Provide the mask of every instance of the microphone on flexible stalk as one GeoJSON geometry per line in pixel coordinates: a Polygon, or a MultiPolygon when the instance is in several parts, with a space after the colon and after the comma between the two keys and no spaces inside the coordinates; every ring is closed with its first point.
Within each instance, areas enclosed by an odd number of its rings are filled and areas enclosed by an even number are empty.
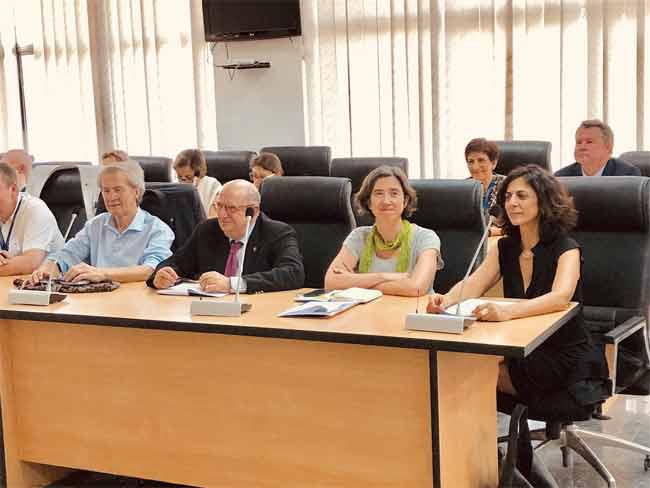
{"type": "Polygon", "coordinates": [[[243,268],[249,236],[250,227],[251,221],[254,215],[254,207],[247,207],[245,211],[246,221],[246,226],[244,235],[240,263],[239,261],[236,277],[236,285],[234,301],[230,302],[211,300],[199,300],[191,302],[190,311],[191,315],[207,315],[216,316],[239,317],[243,313],[248,311],[252,308],[252,304],[248,303],[241,303],[239,298],[241,281],[243,272],[243,268]]]}
{"type": "Polygon", "coordinates": [[[235,295],[235,302],[239,304],[239,297],[242,274],[243,274],[243,265],[246,253],[247,246],[249,238],[250,223],[254,214],[254,209],[251,207],[247,207],[245,212],[246,220],[246,226],[244,236],[244,240],[242,248],[242,257],[241,261],[238,266],[237,275],[235,295]]]}
{"type": "Polygon", "coordinates": [[[411,330],[418,330],[436,332],[462,333],[464,329],[477,319],[476,317],[459,314],[460,308],[460,304],[462,303],[465,284],[474,266],[478,256],[489,234],[490,228],[493,223],[494,217],[491,211],[483,233],[483,234],[467,269],[461,284],[458,302],[455,309],[455,313],[422,314],[416,313],[411,313],[407,314],[405,328],[411,330]]]}

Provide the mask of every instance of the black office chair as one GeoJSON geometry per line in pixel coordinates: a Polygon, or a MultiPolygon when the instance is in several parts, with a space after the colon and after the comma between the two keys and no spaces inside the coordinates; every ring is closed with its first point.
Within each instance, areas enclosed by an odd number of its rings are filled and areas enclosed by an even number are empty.
{"type": "Polygon", "coordinates": [[[305,273],[305,287],[323,288],[325,274],[329,265],[339,251],[344,240],[355,227],[354,219],[350,206],[351,185],[348,179],[328,177],[301,177],[281,178],[266,178],[261,187],[262,209],[270,218],[288,223],[296,230],[299,244],[303,257],[305,273]]]}
{"type": "Polygon", "coordinates": [[[262,148],[259,152],[268,152],[276,154],[281,161],[285,176],[330,176],[331,148],[328,146],[276,146],[262,148]]]}
{"type": "Polygon", "coordinates": [[[225,184],[226,182],[238,179],[250,180],[250,169],[249,164],[251,159],[255,157],[257,153],[250,151],[203,151],[207,166],[207,175],[216,178],[220,183],[225,184]]]}
{"type": "Polygon", "coordinates": [[[131,156],[131,158],[139,163],[143,169],[145,182],[172,182],[172,161],[169,157],[151,156],[131,156]]]}
{"type": "Polygon", "coordinates": [[[74,237],[78,231],[82,229],[87,219],[81,186],[79,171],[77,168],[70,167],[52,173],[44,184],[39,196],[47,205],[54,215],[61,233],[68,239],[74,237]]]}
{"type": "Polygon", "coordinates": [[[621,154],[619,158],[639,168],[641,172],[642,176],[650,177],[650,151],[630,151],[621,154]]]}
{"type": "MultiPolygon", "coordinates": [[[[202,204],[196,188],[192,185],[177,183],[152,182],[146,184],[146,189],[141,204],[141,208],[158,217],[169,226],[174,233],[175,237],[171,247],[173,253],[187,241],[197,225],[206,218],[202,204]]],[[[101,194],[97,202],[97,214],[105,212],[106,208],[101,194]]]]}
{"type": "Polygon", "coordinates": [[[494,141],[499,149],[499,157],[497,165],[494,172],[498,174],[507,175],[514,167],[524,166],[528,164],[535,164],[551,172],[551,152],[552,144],[548,141],[536,141],[510,140],[508,141],[494,141]]]}
{"type": "MultiPolygon", "coordinates": [[[[615,349],[610,373],[613,393],[638,394],[647,395],[650,390],[650,377],[648,335],[648,319],[650,312],[650,179],[635,177],[599,178],[566,177],[560,179],[568,188],[579,214],[578,225],[572,235],[581,244],[584,261],[583,272],[583,297],[585,321],[597,343],[603,347],[607,344],[615,349]],[[630,371],[630,364],[634,365],[634,371],[630,371]]],[[[529,404],[529,418],[547,422],[546,428],[535,432],[534,438],[541,441],[559,440],[562,449],[564,466],[568,465],[571,449],[581,455],[611,487],[615,486],[615,479],[583,439],[594,439],[599,445],[626,449],[645,454],[644,467],[650,470],[650,448],[611,436],[578,428],[572,423],[592,418],[605,419],[600,413],[598,405],[580,406],[566,393],[556,393],[548,397],[541,397],[529,404]]],[[[508,395],[498,394],[498,410],[509,413],[517,399],[508,395]]]]}
{"type": "MultiPolygon", "coordinates": [[[[485,225],[482,207],[482,187],[479,182],[472,180],[460,180],[424,179],[409,181],[418,194],[418,208],[409,220],[417,225],[434,230],[441,241],[441,252],[445,265],[443,269],[437,271],[434,283],[434,290],[439,293],[446,293],[455,283],[462,280],[485,229],[485,225]]],[[[485,245],[476,263],[481,262],[484,255],[485,245]]]]}
{"type": "MultiPolygon", "coordinates": [[[[397,157],[362,157],[358,158],[334,158],[331,163],[330,170],[330,175],[334,177],[343,177],[351,179],[352,189],[352,207],[354,212],[354,196],[359,190],[365,177],[374,169],[383,165],[400,167],[408,176],[408,159],[397,157]]],[[[356,222],[358,226],[367,225],[372,225],[373,221],[372,216],[367,214],[359,215],[355,213],[356,222]]]]}

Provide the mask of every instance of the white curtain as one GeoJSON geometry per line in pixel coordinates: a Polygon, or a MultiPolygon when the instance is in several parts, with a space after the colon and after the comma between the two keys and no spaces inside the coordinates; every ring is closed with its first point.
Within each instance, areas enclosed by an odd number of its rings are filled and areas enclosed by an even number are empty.
{"type": "Polygon", "coordinates": [[[15,57],[12,53],[15,25],[20,45],[33,43],[35,55],[23,58],[30,149],[38,160],[78,160],[97,161],[100,152],[119,147],[135,155],[174,155],[180,150],[191,147],[217,148],[213,73],[203,33],[201,0],[1,0],[0,6],[0,149],[22,146],[15,57]]]}
{"type": "Polygon", "coordinates": [[[305,39],[309,129],[310,143],[331,144],[335,155],[396,155],[409,157],[411,177],[466,177],[463,149],[471,137],[550,140],[553,144],[553,165],[556,169],[572,161],[574,131],[581,120],[599,116],[613,127],[615,134],[615,153],[648,147],[650,138],[650,0],[303,0],[303,34],[305,39]]]}
{"type": "Polygon", "coordinates": [[[203,39],[201,0],[107,0],[94,3],[95,72],[100,109],[101,129],[100,146],[102,150],[119,147],[134,155],[174,155],[182,149],[193,147],[217,148],[214,97],[214,84],[212,68],[207,56],[207,45],[203,39]]]}
{"type": "Polygon", "coordinates": [[[17,84],[16,59],[13,53],[14,27],[20,46],[33,44],[34,54],[23,58],[24,87],[28,127],[29,131],[28,148],[38,159],[59,160],[90,160],[95,158],[97,142],[89,47],[89,36],[85,1],[79,0],[4,0],[0,14],[3,57],[3,77],[0,83],[0,98],[3,102],[0,117],[0,148],[22,147],[19,100],[17,84]]]}
{"type": "Polygon", "coordinates": [[[22,140],[17,72],[16,57],[12,54],[16,41],[14,27],[14,13],[11,5],[7,3],[0,11],[0,153],[3,149],[23,146],[22,140]]]}

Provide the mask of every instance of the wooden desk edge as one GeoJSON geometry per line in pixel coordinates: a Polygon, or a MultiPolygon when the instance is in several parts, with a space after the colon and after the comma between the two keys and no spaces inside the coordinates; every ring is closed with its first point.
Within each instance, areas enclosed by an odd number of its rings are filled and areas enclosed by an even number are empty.
{"type": "Polygon", "coordinates": [[[61,314],[54,312],[46,312],[0,309],[0,319],[25,320],[44,322],[55,324],[75,324],[176,331],[262,337],[284,339],[394,347],[493,355],[516,358],[523,358],[527,356],[563,325],[577,314],[579,306],[575,306],[566,311],[564,316],[526,346],[501,345],[447,341],[436,338],[415,338],[365,334],[291,329],[247,325],[215,324],[200,322],[186,322],[101,316],[66,314],[61,314]]]}

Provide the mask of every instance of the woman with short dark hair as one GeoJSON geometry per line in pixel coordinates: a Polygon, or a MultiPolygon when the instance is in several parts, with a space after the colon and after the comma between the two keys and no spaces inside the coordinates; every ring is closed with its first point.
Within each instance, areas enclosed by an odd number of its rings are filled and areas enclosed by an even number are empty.
{"type": "Polygon", "coordinates": [[[259,189],[264,179],[273,176],[282,176],[284,173],[281,161],[277,155],[273,153],[265,152],[261,153],[250,161],[250,178],[254,185],[259,189]]]}
{"type": "MultiPolygon", "coordinates": [[[[528,299],[507,305],[487,302],[476,307],[472,312],[480,321],[504,321],[565,310],[571,301],[582,302],[581,266],[582,262],[580,245],[567,234],[576,225],[577,213],[565,188],[550,174],[537,165],[515,168],[504,180],[497,195],[497,204],[503,211],[503,228],[505,236],[492,247],[483,263],[465,282],[462,299],[480,297],[502,277],[504,297],[528,299]]],[[[595,347],[585,326],[581,306],[576,316],[565,324],[525,359],[506,359],[500,366],[497,390],[516,396],[524,403],[529,404],[551,392],[566,390],[581,405],[597,403],[603,399],[600,395],[604,390],[590,387],[585,380],[600,380],[603,386],[608,376],[608,370],[602,350],[595,347]]],[[[461,288],[460,282],[444,295],[435,294],[430,297],[428,311],[438,312],[458,302],[461,288]]]]}
{"type": "Polygon", "coordinates": [[[481,183],[483,187],[483,208],[486,212],[495,205],[499,184],[504,180],[505,176],[494,173],[496,167],[498,162],[499,152],[497,145],[493,142],[482,138],[475,138],[468,143],[465,149],[465,158],[471,178],[481,183]]]}
{"type": "Polygon", "coordinates": [[[340,289],[352,287],[375,288],[386,294],[408,296],[424,295],[431,290],[436,271],[442,267],[440,255],[440,241],[435,232],[410,223],[407,219],[417,207],[417,197],[415,191],[409,184],[406,175],[399,167],[382,166],[375,169],[368,174],[355,198],[359,213],[371,213],[375,219],[375,225],[356,228],[345,240],[339,253],[330,265],[325,277],[325,289],[340,289]]]}
{"type": "Polygon", "coordinates": [[[177,155],[173,165],[175,171],[179,182],[192,184],[196,187],[206,214],[210,217],[216,216],[211,214],[211,208],[222,186],[220,182],[215,178],[207,175],[207,164],[204,156],[201,150],[197,149],[186,149],[177,155]]]}

